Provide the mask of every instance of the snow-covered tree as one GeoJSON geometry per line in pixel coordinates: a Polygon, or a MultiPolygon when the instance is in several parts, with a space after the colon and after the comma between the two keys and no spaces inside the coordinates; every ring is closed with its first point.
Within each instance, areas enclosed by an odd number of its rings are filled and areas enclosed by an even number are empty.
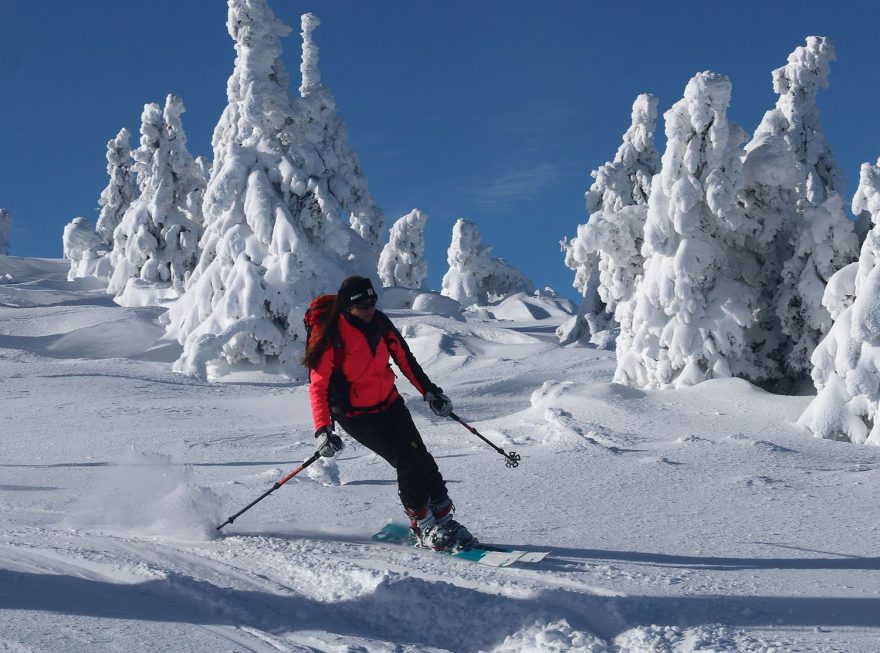
{"type": "Polygon", "coordinates": [[[281,58],[281,40],[291,29],[275,16],[265,0],[228,0],[228,29],[235,42],[236,65],[227,85],[228,104],[213,133],[213,165],[204,200],[205,231],[199,264],[187,283],[186,292],[167,313],[168,333],[185,347],[175,369],[206,377],[209,363],[278,363],[282,372],[294,378],[302,374],[298,361],[303,351],[302,315],[314,295],[335,291],[346,276],[376,271],[377,251],[344,221],[350,213],[343,202],[355,197],[341,174],[331,173],[343,166],[355,167],[351,160],[342,161],[333,146],[344,132],[328,133],[328,123],[305,118],[333,115],[330,95],[320,86],[311,31],[317,22],[304,16],[303,98],[291,99],[288,88],[288,75],[281,58]]]}
{"type": "Polygon", "coordinates": [[[744,185],[740,192],[740,202],[754,229],[752,248],[759,256],[759,296],[754,327],[750,331],[749,338],[765,377],[795,380],[807,377],[811,352],[831,326],[831,317],[821,302],[826,283],[837,270],[856,259],[858,244],[855,226],[844,213],[841,197],[843,178],[824,135],[816,102],[818,90],[828,86],[830,64],[835,58],[833,46],[828,38],[811,36],[789,56],[787,64],[773,71],[773,87],[779,98],[774,109],[768,111],[745,149],[747,153],[743,166],[744,185]]]}
{"type": "Polygon", "coordinates": [[[106,245],[102,237],[84,217],[77,217],[65,226],[63,233],[63,258],[70,260],[70,269],[68,273],[68,280],[72,281],[82,277],[107,277],[110,272],[110,261],[105,255],[104,249],[106,245]]]}
{"type": "Polygon", "coordinates": [[[863,164],[860,173],[860,184],[852,203],[854,213],[868,212],[874,225],[862,245],[858,262],[849,264],[830,277],[822,302],[834,320],[832,328],[812,353],[812,377],[818,393],[798,421],[819,437],[880,445],[880,420],[877,415],[880,404],[880,160],[877,165],[863,164]]]}
{"type": "Polygon", "coordinates": [[[12,218],[10,213],[5,209],[0,209],[0,254],[9,254],[11,246],[11,234],[12,218]]]}
{"type": "MultiPolygon", "coordinates": [[[[612,326],[612,319],[599,293],[600,275],[599,265],[600,261],[598,251],[587,249],[584,229],[585,225],[578,225],[578,234],[574,239],[564,238],[560,243],[566,267],[575,271],[574,286],[582,297],[577,313],[557,328],[556,334],[561,344],[567,345],[587,337],[598,338],[612,326]]],[[[609,343],[603,342],[603,346],[609,343]]]]}
{"type": "Polygon", "coordinates": [[[667,144],[660,173],[653,177],[642,251],[645,258],[644,274],[636,289],[629,350],[618,350],[616,381],[644,387],[678,387],[696,384],[707,379],[734,375],[751,376],[755,373],[744,333],[751,324],[755,293],[748,281],[757,273],[755,260],[742,246],[743,216],[735,200],[740,177],[742,152],[740,146],[747,136],[739,126],[725,118],[732,91],[728,78],[708,71],[694,76],[686,87],[684,97],[665,113],[667,144]]]}
{"type": "Polygon", "coordinates": [[[643,259],[640,253],[652,177],[659,171],[659,156],[654,143],[658,101],[655,95],[643,94],[637,97],[632,107],[631,123],[613,160],[591,172],[594,182],[585,196],[589,222],[579,226],[575,239],[562,241],[566,265],[576,272],[574,284],[583,298],[577,314],[556,331],[563,345],[573,342],[586,335],[585,326],[592,336],[610,326],[610,315],[623,326],[622,333],[629,334],[633,307],[630,301],[642,272],[643,259]]]}
{"type": "Polygon", "coordinates": [[[211,175],[211,163],[206,157],[200,156],[194,160],[194,164],[191,170],[189,189],[186,198],[186,210],[190,219],[203,227],[204,223],[203,205],[206,188],[211,175]]]}
{"type": "Polygon", "coordinates": [[[156,103],[146,104],[142,116],[140,145],[133,153],[140,196],[131,204],[114,232],[111,258],[113,271],[108,288],[109,293],[119,295],[125,288],[130,278],[139,278],[150,283],[169,283],[180,290],[198,259],[198,240],[202,231],[200,225],[190,219],[186,199],[193,193],[194,179],[198,179],[198,169],[187,149],[179,116],[186,109],[178,96],[168,95],[164,110],[156,103]]]}
{"type": "Polygon", "coordinates": [[[426,214],[416,208],[394,223],[390,231],[389,241],[384,247],[379,259],[378,273],[384,287],[399,286],[416,289],[424,288],[427,275],[427,264],[425,260],[425,247],[424,230],[427,219],[426,214]]]}
{"type": "Polygon", "coordinates": [[[533,282],[521,272],[502,259],[491,257],[491,248],[483,245],[477,225],[469,221],[459,218],[453,227],[452,241],[447,253],[449,269],[443,277],[441,294],[456,300],[464,307],[476,304],[481,305],[499,300],[518,292],[532,293],[536,290],[533,282]]]}
{"type": "Polygon", "coordinates": [[[186,136],[182,124],[181,116],[186,110],[181,98],[169,94],[163,114],[164,126],[164,135],[169,145],[169,161],[174,181],[174,193],[173,202],[181,211],[189,221],[197,225],[199,236],[204,223],[203,210],[203,198],[208,179],[207,172],[210,164],[202,157],[194,159],[188,149],[186,136]]]}
{"type": "Polygon", "coordinates": [[[301,18],[302,51],[300,101],[296,105],[299,143],[298,148],[305,158],[304,164],[310,175],[326,180],[327,190],[348,217],[351,227],[379,253],[381,233],[384,225],[384,215],[369,193],[367,180],[350,142],[346,127],[336,110],[335,100],[329,90],[322,84],[318,63],[319,50],[312,38],[313,31],[320,25],[320,20],[313,14],[304,14],[301,18]]]}
{"type": "Polygon", "coordinates": [[[135,189],[134,180],[132,174],[132,162],[130,144],[130,133],[126,128],[122,128],[115,138],[108,142],[106,155],[109,180],[108,184],[101,193],[98,203],[101,209],[96,228],[97,233],[101,236],[102,243],[108,250],[112,245],[114,231],[121,221],[123,216],[133,200],[135,189]]]}

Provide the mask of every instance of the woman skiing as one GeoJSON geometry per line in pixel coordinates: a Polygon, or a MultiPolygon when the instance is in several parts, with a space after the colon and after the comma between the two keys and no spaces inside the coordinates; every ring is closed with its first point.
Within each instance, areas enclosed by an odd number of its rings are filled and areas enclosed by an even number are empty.
{"type": "Polygon", "coordinates": [[[436,415],[446,417],[452,412],[452,403],[439,387],[432,383],[413,356],[403,337],[383,312],[376,310],[377,296],[369,279],[356,276],[344,279],[330,309],[317,319],[309,336],[304,362],[310,371],[310,396],[318,453],[329,458],[343,447],[342,439],[334,432],[334,420],[357,441],[382,457],[397,471],[398,491],[418,545],[437,550],[460,550],[472,547],[476,540],[466,528],[453,519],[454,507],[435,461],[426,448],[401,395],[395,387],[395,376],[389,364],[389,357],[425,399],[436,415]]]}

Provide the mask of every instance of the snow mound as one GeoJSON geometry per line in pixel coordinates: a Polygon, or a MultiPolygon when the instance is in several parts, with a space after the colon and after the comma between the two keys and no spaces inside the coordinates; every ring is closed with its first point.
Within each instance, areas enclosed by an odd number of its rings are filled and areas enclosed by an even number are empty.
{"type": "Polygon", "coordinates": [[[749,653],[766,653],[774,649],[763,642],[739,633],[735,633],[722,626],[707,625],[684,629],[676,626],[659,626],[636,627],[617,636],[614,641],[618,653],[664,653],[674,651],[678,653],[722,653],[726,652],[749,653]]]}
{"type": "Polygon", "coordinates": [[[129,358],[136,359],[149,350],[163,337],[164,331],[160,326],[139,316],[131,316],[74,330],[52,340],[42,351],[44,355],[54,358],[82,358],[94,360],[116,358],[129,358]]]}
{"type": "Polygon", "coordinates": [[[424,366],[430,366],[438,361],[454,359],[461,364],[475,362],[490,364],[509,355],[511,347],[523,345],[533,345],[539,342],[535,337],[513,330],[498,328],[478,323],[465,323],[457,321],[453,318],[437,318],[428,315],[416,320],[416,316],[409,316],[405,319],[399,319],[392,314],[392,319],[408,343],[417,360],[424,366]]]}
{"type": "Polygon", "coordinates": [[[67,282],[68,263],[61,259],[41,259],[23,258],[0,255],[0,307],[23,308],[79,303],[109,303],[103,298],[104,284],[100,280],[93,278],[78,279],[73,282],[67,282]],[[82,291],[94,291],[102,298],[97,300],[85,299],[82,291]]]}
{"type": "Polygon", "coordinates": [[[423,292],[414,299],[412,306],[413,310],[449,317],[457,317],[461,312],[461,305],[456,300],[434,293],[423,292]]]}
{"type": "Polygon", "coordinates": [[[575,384],[569,381],[561,382],[550,380],[544,383],[541,388],[533,392],[530,399],[531,406],[535,409],[545,409],[551,407],[556,407],[560,402],[563,395],[571,391],[575,384]]]}
{"type": "Polygon", "coordinates": [[[133,278],[128,280],[121,293],[114,299],[120,306],[127,307],[161,306],[174,301],[181,296],[180,290],[175,288],[169,284],[153,283],[147,282],[137,278],[133,278]]]}
{"type": "Polygon", "coordinates": [[[9,256],[0,254],[0,274],[4,275],[9,274],[15,279],[21,281],[45,280],[58,281],[66,281],[69,264],[62,259],[50,259],[28,258],[9,256]]]}
{"type": "Polygon", "coordinates": [[[535,321],[567,319],[576,312],[577,308],[570,300],[553,297],[547,297],[531,295],[524,293],[517,293],[482,311],[490,319],[531,322],[535,321]]]}
{"type": "MultiPolygon", "coordinates": [[[[157,309],[122,309],[74,302],[70,305],[35,308],[32,316],[12,322],[12,326],[0,338],[0,346],[29,352],[52,359],[78,359],[101,360],[121,358],[170,362],[179,354],[180,345],[163,340],[164,331],[157,321],[157,309]]],[[[112,304],[109,297],[103,296],[106,300],[112,304]]]]}
{"type": "Polygon", "coordinates": [[[388,287],[381,290],[380,303],[382,308],[388,310],[410,309],[417,311],[448,317],[457,317],[461,312],[461,305],[455,300],[435,292],[401,287],[388,287]]]}
{"type": "Polygon", "coordinates": [[[566,620],[562,619],[551,623],[538,620],[531,625],[505,638],[504,642],[492,650],[492,653],[519,653],[525,651],[535,652],[600,653],[607,653],[609,649],[605,642],[594,635],[573,629],[566,620]]]}

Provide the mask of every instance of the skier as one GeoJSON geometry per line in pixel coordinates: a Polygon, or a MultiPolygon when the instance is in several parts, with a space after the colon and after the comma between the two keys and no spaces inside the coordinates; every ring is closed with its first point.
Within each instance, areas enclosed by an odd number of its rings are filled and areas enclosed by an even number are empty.
{"type": "Polygon", "coordinates": [[[389,357],[425,399],[436,416],[447,417],[452,411],[452,403],[439,387],[432,383],[414,357],[401,334],[384,313],[376,309],[377,296],[369,279],[355,276],[344,279],[330,309],[317,319],[309,336],[304,362],[310,371],[310,396],[318,453],[330,458],[344,446],[334,429],[334,420],[353,438],[386,460],[397,472],[398,492],[418,545],[436,550],[461,550],[471,548],[477,542],[472,534],[452,517],[455,509],[435,460],[428,451],[395,384],[395,376],[389,364],[389,357]]]}

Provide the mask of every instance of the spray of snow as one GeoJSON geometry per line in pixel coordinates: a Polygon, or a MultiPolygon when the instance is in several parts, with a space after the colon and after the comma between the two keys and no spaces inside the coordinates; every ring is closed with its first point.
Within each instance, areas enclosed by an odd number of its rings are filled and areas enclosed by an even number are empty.
{"type": "Polygon", "coordinates": [[[340,485],[340,474],[338,465],[335,458],[327,458],[323,457],[318,459],[315,463],[311,465],[305,470],[306,474],[309,478],[326,486],[336,486],[340,485]]]}
{"type": "Polygon", "coordinates": [[[142,451],[132,447],[118,462],[106,468],[107,472],[97,480],[91,493],[81,498],[78,507],[68,516],[67,525],[74,528],[84,528],[119,532],[125,535],[148,536],[184,540],[212,539],[216,534],[216,527],[221,521],[221,498],[211,490],[200,486],[194,482],[191,468],[174,463],[171,455],[142,451]]]}

